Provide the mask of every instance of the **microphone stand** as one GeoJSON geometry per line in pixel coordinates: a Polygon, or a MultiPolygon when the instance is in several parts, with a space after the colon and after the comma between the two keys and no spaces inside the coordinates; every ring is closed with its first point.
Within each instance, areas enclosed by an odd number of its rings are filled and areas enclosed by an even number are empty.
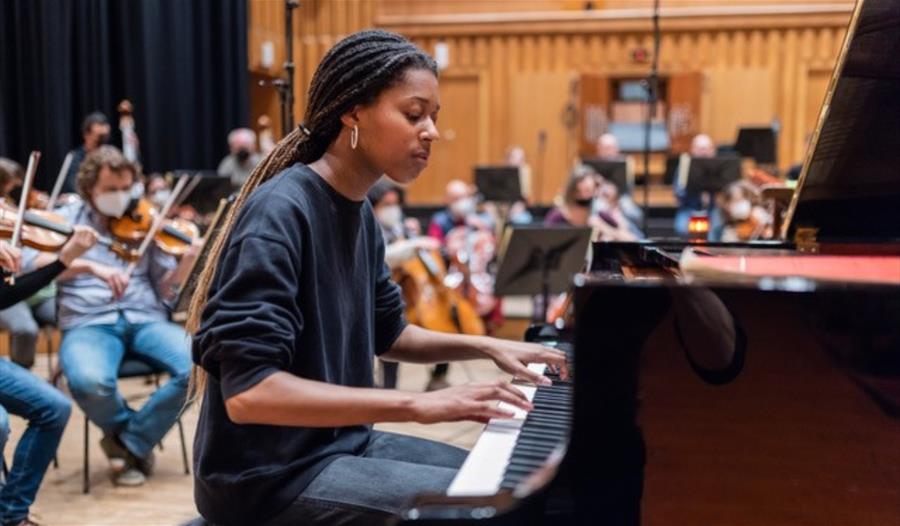
{"type": "Polygon", "coordinates": [[[277,90],[280,101],[280,109],[282,137],[290,133],[294,127],[294,75],[296,66],[293,60],[293,10],[300,6],[299,0],[285,0],[285,53],[286,59],[283,65],[285,73],[283,77],[270,81],[260,81],[259,86],[271,85],[277,90]]]}
{"type": "Polygon", "coordinates": [[[654,47],[651,63],[650,75],[644,80],[647,91],[647,99],[648,107],[644,130],[643,171],[644,184],[643,189],[643,215],[642,228],[646,236],[648,227],[649,205],[649,189],[650,181],[649,164],[651,145],[650,146],[652,122],[656,115],[659,85],[658,60],[660,45],[659,8],[659,0],[654,0],[653,11],[652,15],[654,47]]]}

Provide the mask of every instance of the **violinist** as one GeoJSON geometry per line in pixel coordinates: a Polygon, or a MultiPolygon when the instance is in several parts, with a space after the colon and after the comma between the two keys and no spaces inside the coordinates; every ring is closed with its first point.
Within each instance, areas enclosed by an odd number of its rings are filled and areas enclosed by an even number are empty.
{"type": "MultiPolygon", "coordinates": [[[[164,300],[172,296],[179,278],[186,274],[196,253],[190,251],[179,261],[152,245],[128,274],[131,265],[107,247],[98,244],[74,262],[58,279],[59,326],[63,333],[60,351],[60,364],[74,398],[90,420],[105,432],[100,445],[111,460],[113,481],[121,485],[141,485],[151,473],[154,461],[152,450],[174,423],[183,405],[190,367],[189,341],[182,327],[169,322],[164,300]],[[132,412],[116,389],[117,370],[126,355],[155,364],[170,374],[171,379],[154,393],[140,411],[132,412]]],[[[138,166],[126,160],[119,150],[111,146],[102,146],[87,155],[78,173],[77,187],[83,201],[62,207],[57,212],[71,223],[93,226],[101,235],[108,235],[117,218],[123,215],[133,196],[133,185],[139,175],[138,166]]]]}
{"type": "Polygon", "coordinates": [[[70,152],[71,160],[62,188],[62,193],[75,193],[77,189],[76,180],[79,168],[86,155],[101,146],[109,143],[111,128],[107,118],[102,112],[94,112],[85,117],[81,127],[82,144],[70,152]]]}
{"type": "MultiPolygon", "coordinates": [[[[47,286],[34,290],[34,294],[21,298],[23,299],[0,310],[0,328],[9,332],[10,359],[17,364],[29,369],[33,366],[40,325],[51,324],[55,321],[55,289],[49,280],[47,286]]],[[[22,185],[24,174],[21,165],[9,159],[0,158],[0,200],[8,200],[11,192],[22,185]]]]}
{"type": "MultiPolygon", "coordinates": [[[[28,427],[17,443],[12,465],[0,493],[0,524],[22,526],[35,525],[29,518],[29,511],[50,462],[53,458],[71,412],[71,403],[61,392],[20,366],[5,359],[0,359],[0,454],[2,454],[9,436],[8,413],[28,419],[28,427]]],[[[0,279],[0,309],[8,308],[45,286],[95,243],[97,235],[90,227],[78,226],[52,263],[29,273],[18,276],[13,286],[0,279]]],[[[21,267],[21,252],[0,239],[0,273],[16,274],[21,267]]]]}

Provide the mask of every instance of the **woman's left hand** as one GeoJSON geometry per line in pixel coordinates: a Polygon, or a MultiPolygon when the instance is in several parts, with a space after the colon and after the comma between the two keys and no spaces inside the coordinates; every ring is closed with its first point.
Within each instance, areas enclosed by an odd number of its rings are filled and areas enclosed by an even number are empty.
{"type": "Polygon", "coordinates": [[[565,353],[549,347],[537,344],[490,338],[485,352],[497,365],[502,370],[513,375],[517,378],[531,382],[538,385],[549,385],[553,382],[545,376],[536,373],[528,369],[528,364],[535,363],[543,363],[548,365],[548,369],[559,373],[562,380],[566,380],[570,377],[565,353]]]}

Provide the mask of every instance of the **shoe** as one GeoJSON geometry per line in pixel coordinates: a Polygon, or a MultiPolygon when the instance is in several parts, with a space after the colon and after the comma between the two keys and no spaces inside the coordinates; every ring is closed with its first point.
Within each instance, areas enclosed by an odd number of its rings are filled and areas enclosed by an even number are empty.
{"type": "Polygon", "coordinates": [[[146,458],[139,457],[133,453],[114,435],[104,435],[99,444],[110,461],[110,465],[114,472],[123,472],[130,468],[134,468],[140,471],[143,475],[147,476],[151,475],[155,464],[155,455],[151,449],[146,458]]]}
{"type": "Polygon", "coordinates": [[[147,479],[145,475],[138,468],[128,466],[130,467],[113,475],[113,480],[114,484],[119,486],[134,487],[144,485],[147,479]]]}
{"type": "Polygon", "coordinates": [[[149,477],[153,472],[155,465],[155,455],[152,449],[145,458],[139,457],[132,455],[133,466],[143,473],[145,476],[149,477]]]}

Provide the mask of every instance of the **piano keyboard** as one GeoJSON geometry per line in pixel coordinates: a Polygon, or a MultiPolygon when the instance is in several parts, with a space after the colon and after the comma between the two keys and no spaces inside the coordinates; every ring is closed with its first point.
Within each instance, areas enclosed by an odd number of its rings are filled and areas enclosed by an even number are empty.
{"type": "MultiPolygon", "coordinates": [[[[515,413],[512,418],[490,420],[447,491],[448,496],[482,496],[495,494],[502,489],[512,489],[544,464],[555,448],[566,442],[571,425],[573,385],[568,382],[561,382],[557,374],[547,373],[545,364],[530,364],[529,369],[549,377],[555,383],[551,386],[516,385],[535,406],[530,413],[501,402],[500,407],[515,413]]],[[[570,345],[561,343],[544,342],[545,345],[553,346],[570,353],[570,345]]]]}

